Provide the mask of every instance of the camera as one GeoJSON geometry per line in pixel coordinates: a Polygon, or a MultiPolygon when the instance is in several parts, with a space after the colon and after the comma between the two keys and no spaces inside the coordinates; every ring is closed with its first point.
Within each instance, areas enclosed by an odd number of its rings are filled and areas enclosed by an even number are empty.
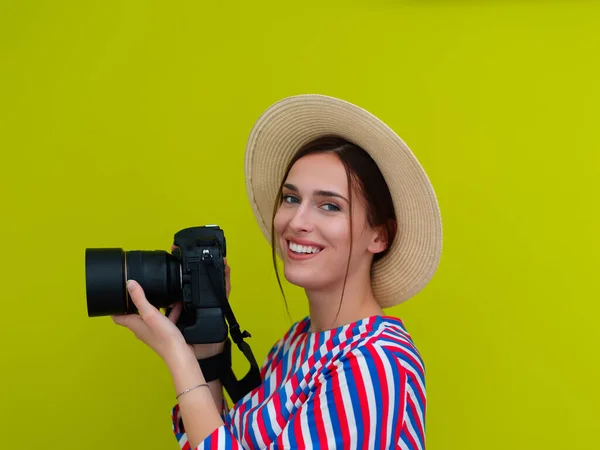
{"type": "Polygon", "coordinates": [[[86,277],[87,311],[89,317],[138,313],[125,286],[128,279],[135,279],[142,287],[149,302],[158,308],[165,308],[178,301],[184,302],[182,312],[176,324],[189,344],[197,344],[222,342],[227,338],[228,328],[224,318],[228,303],[226,296],[224,258],[226,254],[226,240],[223,232],[217,224],[181,229],[174,236],[172,253],[159,250],[145,250],[125,251],[121,248],[87,248],[85,261],[86,277]]]}
{"type": "Polygon", "coordinates": [[[134,279],[141,285],[149,302],[158,308],[166,308],[179,301],[183,301],[183,308],[176,324],[188,344],[226,343],[224,352],[214,357],[198,361],[208,381],[219,378],[234,403],[261,384],[260,370],[250,347],[243,339],[251,336],[246,330],[242,332],[227,299],[225,273],[226,240],[223,231],[216,224],[182,229],[175,234],[172,253],[159,250],[144,250],[126,251],[121,248],[87,248],[85,254],[87,310],[89,317],[129,314],[134,314],[138,312],[129,295],[126,284],[129,279],[134,279]],[[234,374],[231,363],[231,342],[228,338],[229,334],[250,364],[249,372],[239,381],[234,374]]]}

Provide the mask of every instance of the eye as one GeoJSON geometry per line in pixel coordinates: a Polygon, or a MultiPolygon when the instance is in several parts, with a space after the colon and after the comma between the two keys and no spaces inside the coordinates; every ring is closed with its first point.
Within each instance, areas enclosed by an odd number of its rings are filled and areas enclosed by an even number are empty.
{"type": "Polygon", "coordinates": [[[286,196],[285,193],[282,197],[283,202],[288,203],[294,203],[298,201],[297,197],[287,194],[286,196]]]}
{"type": "Polygon", "coordinates": [[[324,208],[328,211],[332,212],[342,210],[336,205],[331,203],[327,203],[323,205],[323,209],[324,208]]]}

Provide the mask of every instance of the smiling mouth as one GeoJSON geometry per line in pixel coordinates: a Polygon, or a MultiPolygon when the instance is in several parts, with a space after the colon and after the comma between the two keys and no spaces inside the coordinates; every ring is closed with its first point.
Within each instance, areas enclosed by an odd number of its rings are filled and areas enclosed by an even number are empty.
{"type": "Polygon", "coordinates": [[[288,245],[288,249],[293,253],[299,255],[308,255],[315,254],[319,253],[322,249],[322,247],[303,245],[298,244],[291,241],[287,241],[288,245]]]}

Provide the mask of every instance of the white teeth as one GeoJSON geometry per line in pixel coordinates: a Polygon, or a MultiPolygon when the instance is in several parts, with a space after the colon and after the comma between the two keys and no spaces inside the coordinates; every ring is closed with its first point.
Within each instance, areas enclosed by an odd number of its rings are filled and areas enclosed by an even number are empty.
{"type": "Polygon", "coordinates": [[[289,248],[293,251],[297,253],[317,253],[321,250],[320,249],[315,247],[307,246],[297,244],[290,241],[289,244],[289,248]]]}

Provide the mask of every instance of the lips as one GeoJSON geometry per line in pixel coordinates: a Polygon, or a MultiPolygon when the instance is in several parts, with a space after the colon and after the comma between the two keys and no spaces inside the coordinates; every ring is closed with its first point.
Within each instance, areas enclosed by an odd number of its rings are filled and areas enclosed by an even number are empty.
{"type": "Polygon", "coordinates": [[[289,249],[296,253],[316,253],[320,252],[322,248],[320,246],[312,245],[305,245],[297,243],[292,241],[288,241],[288,245],[289,249]]]}
{"type": "Polygon", "coordinates": [[[293,260],[304,260],[311,259],[319,255],[319,254],[323,249],[324,247],[312,242],[304,240],[286,240],[288,257],[293,260]]]}

